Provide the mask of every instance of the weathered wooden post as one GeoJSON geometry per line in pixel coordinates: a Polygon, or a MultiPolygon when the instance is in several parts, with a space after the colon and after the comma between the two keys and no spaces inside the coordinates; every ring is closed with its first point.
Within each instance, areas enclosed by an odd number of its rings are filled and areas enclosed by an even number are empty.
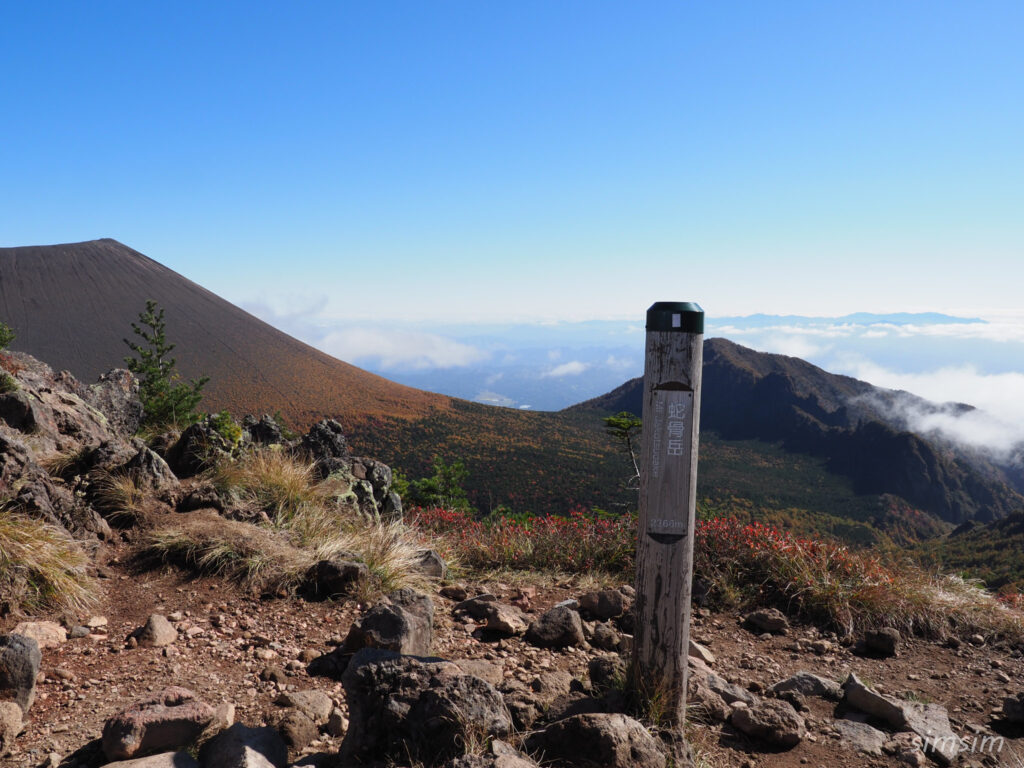
{"type": "Polygon", "coordinates": [[[704,313],[696,303],[657,302],[647,311],[638,538],[633,671],[634,682],[640,695],[661,697],[666,724],[682,727],[685,715],[696,490],[704,313]]]}

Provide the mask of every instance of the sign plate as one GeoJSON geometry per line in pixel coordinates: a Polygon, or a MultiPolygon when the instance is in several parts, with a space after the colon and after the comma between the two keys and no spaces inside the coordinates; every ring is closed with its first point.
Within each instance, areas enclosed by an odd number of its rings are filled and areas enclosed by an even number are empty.
{"type": "Polygon", "coordinates": [[[689,530],[690,469],[693,446],[694,415],[693,410],[694,392],[680,389],[655,389],[653,393],[653,415],[651,427],[654,431],[648,443],[650,455],[646,457],[649,470],[647,492],[647,532],[653,534],[686,536],[689,530]]]}

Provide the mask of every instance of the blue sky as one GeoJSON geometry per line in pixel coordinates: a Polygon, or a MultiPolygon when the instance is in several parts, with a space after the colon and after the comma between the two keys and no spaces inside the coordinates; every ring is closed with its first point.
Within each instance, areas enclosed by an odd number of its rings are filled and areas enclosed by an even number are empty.
{"type": "Polygon", "coordinates": [[[1024,5],[1019,2],[636,2],[151,3],[90,1],[0,5],[0,246],[116,238],[328,352],[394,376],[432,369],[477,377],[494,390],[511,346],[530,350],[534,384],[595,376],[604,359],[609,378],[637,374],[638,361],[617,335],[583,354],[575,321],[620,321],[634,329],[655,300],[698,300],[712,318],[758,314],[836,316],[854,312],[946,312],[986,323],[863,329],[724,326],[726,336],[761,349],[799,355],[837,370],[941,399],[980,403],[1015,425],[1024,425],[1024,56],[1020,44],[1024,5]]]}
{"type": "Polygon", "coordinates": [[[1019,43],[1024,6],[1017,2],[556,3],[4,3],[0,16],[0,246],[115,237],[234,301],[327,319],[448,321],[635,318],[654,300],[697,300],[713,315],[937,310],[975,315],[1019,310],[1023,274],[1024,60],[1019,43]]]}

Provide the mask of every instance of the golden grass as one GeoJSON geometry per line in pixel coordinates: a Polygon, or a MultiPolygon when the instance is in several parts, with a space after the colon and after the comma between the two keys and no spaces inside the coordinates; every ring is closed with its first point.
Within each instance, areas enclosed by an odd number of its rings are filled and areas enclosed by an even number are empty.
{"type": "Polygon", "coordinates": [[[250,505],[265,512],[275,524],[283,524],[296,515],[302,506],[324,502],[324,496],[313,482],[313,466],[310,462],[299,459],[276,447],[269,447],[254,452],[236,460],[220,462],[212,471],[212,481],[220,492],[234,494],[241,503],[250,505]]]}
{"type": "Polygon", "coordinates": [[[131,472],[112,472],[105,470],[98,470],[92,474],[93,505],[107,519],[118,524],[129,525],[135,524],[144,516],[148,498],[146,490],[131,472]]]}
{"type": "Polygon", "coordinates": [[[0,601],[8,610],[33,612],[49,609],[78,610],[89,607],[96,602],[95,584],[87,573],[89,558],[77,543],[64,531],[54,526],[11,511],[0,505],[0,601]]]}

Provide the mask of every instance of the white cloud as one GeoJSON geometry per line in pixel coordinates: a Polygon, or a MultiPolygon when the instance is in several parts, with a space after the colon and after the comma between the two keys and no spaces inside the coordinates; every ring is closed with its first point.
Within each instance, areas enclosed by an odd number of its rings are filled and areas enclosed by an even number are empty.
{"type": "Polygon", "coordinates": [[[1024,440],[1024,373],[1013,372],[993,374],[982,373],[973,365],[946,367],[928,372],[904,373],[892,371],[865,359],[848,359],[840,371],[881,387],[907,391],[936,402],[957,402],[971,404],[980,410],[962,413],[951,408],[935,413],[910,409],[904,413],[912,430],[923,433],[938,432],[948,439],[980,448],[1005,453],[1024,440]]]}
{"type": "Polygon", "coordinates": [[[579,375],[586,371],[590,366],[590,364],[578,361],[570,361],[557,366],[541,375],[543,377],[562,377],[566,376],[579,375]]]}
{"type": "Polygon", "coordinates": [[[616,357],[615,355],[609,354],[605,361],[605,365],[610,368],[618,370],[625,370],[633,368],[638,365],[635,361],[625,357],[616,357]]]}
{"type": "Polygon", "coordinates": [[[415,369],[461,367],[487,359],[487,353],[472,346],[438,335],[412,331],[358,327],[352,327],[332,331],[314,344],[322,350],[347,361],[378,360],[381,368],[390,369],[401,367],[415,369]]]}

